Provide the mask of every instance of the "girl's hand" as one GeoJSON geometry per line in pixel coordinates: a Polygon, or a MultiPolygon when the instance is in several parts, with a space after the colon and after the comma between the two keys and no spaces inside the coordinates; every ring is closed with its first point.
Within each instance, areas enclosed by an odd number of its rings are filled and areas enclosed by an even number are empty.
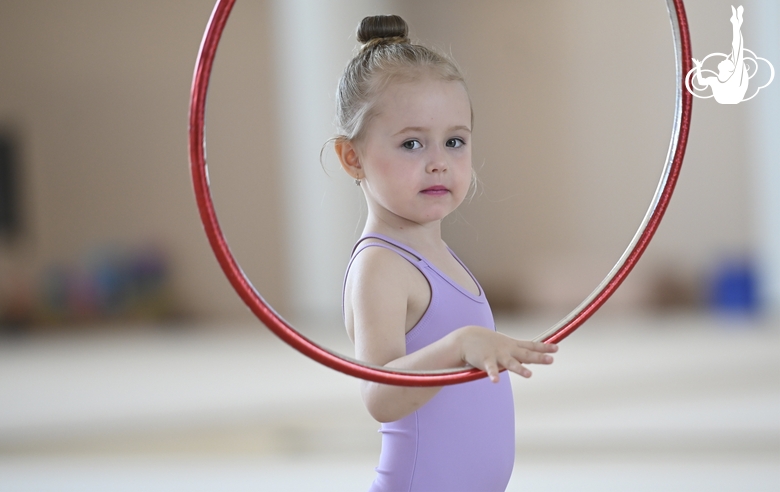
{"type": "Polygon", "coordinates": [[[461,359],[470,365],[486,372],[493,383],[499,382],[499,373],[502,368],[528,378],[533,374],[522,364],[549,364],[553,363],[553,357],[548,354],[558,351],[557,345],[529,341],[517,340],[497,332],[478,326],[468,326],[458,330],[458,337],[460,341],[461,359]]]}

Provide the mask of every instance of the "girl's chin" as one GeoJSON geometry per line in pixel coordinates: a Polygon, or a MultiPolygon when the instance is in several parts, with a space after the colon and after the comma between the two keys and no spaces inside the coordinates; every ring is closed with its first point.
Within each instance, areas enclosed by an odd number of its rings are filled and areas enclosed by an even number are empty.
{"type": "Polygon", "coordinates": [[[424,198],[417,203],[417,207],[410,206],[402,207],[388,207],[380,205],[377,208],[369,207],[372,214],[384,221],[389,222],[394,222],[399,221],[422,225],[433,222],[442,220],[455,211],[456,207],[452,201],[448,200],[440,200],[424,198]]]}

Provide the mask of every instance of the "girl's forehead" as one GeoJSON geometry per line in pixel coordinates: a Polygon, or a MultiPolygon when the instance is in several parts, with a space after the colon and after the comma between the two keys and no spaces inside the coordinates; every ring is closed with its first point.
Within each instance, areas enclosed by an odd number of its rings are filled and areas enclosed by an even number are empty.
{"type": "Polygon", "coordinates": [[[417,92],[441,90],[443,88],[459,88],[465,95],[466,89],[462,82],[455,80],[450,80],[430,74],[422,74],[412,78],[390,78],[384,85],[382,93],[391,92],[417,92]]]}
{"type": "Polygon", "coordinates": [[[470,101],[464,85],[458,81],[451,81],[438,78],[428,77],[412,80],[390,81],[377,96],[377,106],[383,112],[388,111],[393,112],[414,110],[444,105],[454,110],[468,108],[470,114],[470,101]]]}

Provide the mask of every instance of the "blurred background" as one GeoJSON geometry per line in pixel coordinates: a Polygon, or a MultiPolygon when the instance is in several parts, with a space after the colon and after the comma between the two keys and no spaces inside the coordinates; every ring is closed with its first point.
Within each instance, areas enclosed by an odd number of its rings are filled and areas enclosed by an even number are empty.
{"type": "MultiPolygon", "coordinates": [[[[380,450],[377,426],[362,408],[356,380],[316,365],[278,341],[247,311],[220,271],[202,231],[188,174],[187,115],[194,62],[213,2],[0,0],[0,490],[366,490],[380,450]]],[[[474,162],[480,181],[475,197],[445,221],[445,239],[481,280],[503,332],[533,338],[578,305],[610,270],[632,238],[654,193],[669,145],[674,109],[674,52],[665,2],[577,1],[270,0],[236,3],[220,45],[209,92],[207,123],[209,174],[220,222],[238,262],[267,301],[308,336],[349,355],[351,349],[339,317],[342,275],[366,213],[360,190],[342,173],[327,141],[333,134],[333,96],[337,79],[356,47],[354,29],[364,15],[394,12],[408,20],[413,38],[453,55],[465,73],[475,111],[474,162]]],[[[686,162],[666,216],[639,265],[603,309],[565,342],[554,366],[540,369],[531,381],[515,380],[518,460],[510,490],[780,490],[780,168],[780,86],[776,80],[753,100],[731,107],[695,98],[686,162]]],[[[730,3],[722,0],[685,1],[695,58],[731,50],[730,3]]],[[[780,1],[744,0],[744,45],[780,69],[780,1]]],[[[769,80],[760,66],[757,80],[769,80]]]]}

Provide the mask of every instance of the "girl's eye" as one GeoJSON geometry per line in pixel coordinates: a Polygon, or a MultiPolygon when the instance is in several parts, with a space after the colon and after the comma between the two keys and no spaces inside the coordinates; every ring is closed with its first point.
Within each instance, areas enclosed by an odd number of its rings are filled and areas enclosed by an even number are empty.
{"type": "Polygon", "coordinates": [[[465,143],[463,139],[459,138],[451,138],[446,141],[446,146],[449,147],[454,148],[458,148],[464,145],[465,145],[465,143]]]}
{"type": "Polygon", "coordinates": [[[414,150],[419,149],[422,147],[419,141],[415,140],[407,140],[409,141],[405,141],[402,145],[405,149],[410,150],[414,150]]]}

